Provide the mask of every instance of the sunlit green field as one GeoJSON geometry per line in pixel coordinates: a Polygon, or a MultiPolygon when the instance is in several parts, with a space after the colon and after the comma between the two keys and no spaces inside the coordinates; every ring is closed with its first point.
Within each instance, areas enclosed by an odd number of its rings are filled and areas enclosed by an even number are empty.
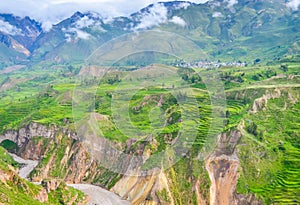
{"type": "MultiPolygon", "coordinates": [[[[244,194],[253,193],[267,204],[294,204],[299,202],[300,182],[299,160],[300,154],[299,131],[299,98],[300,80],[299,75],[300,63],[287,63],[272,65],[250,65],[246,67],[221,67],[212,71],[200,68],[191,69],[168,66],[158,64],[131,71],[131,68],[112,70],[102,77],[92,76],[78,76],[79,70],[85,65],[75,65],[71,68],[67,65],[50,65],[42,70],[39,66],[33,67],[0,76],[0,132],[2,133],[9,129],[17,129],[32,122],[37,122],[48,126],[55,125],[75,130],[74,122],[81,124],[83,119],[88,119],[93,114],[97,114],[96,125],[99,129],[99,136],[118,142],[124,143],[130,138],[137,138],[136,146],[141,143],[150,135],[156,139],[157,146],[149,147],[154,154],[166,149],[175,138],[184,130],[185,136],[195,136],[190,139],[186,138],[185,144],[189,149],[190,159],[182,159],[168,171],[170,177],[179,183],[185,179],[189,161],[193,164],[192,176],[202,176],[204,182],[209,185],[207,175],[204,170],[202,162],[197,161],[200,151],[210,137],[227,130],[237,128],[242,129],[243,137],[238,146],[238,153],[241,162],[240,177],[237,191],[244,194]],[[266,109],[255,113],[250,113],[254,100],[276,89],[281,89],[283,94],[278,98],[270,99],[266,109]],[[213,96],[219,93],[223,93],[226,98],[223,105],[220,99],[214,101],[213,96]],[[84,92],[88,98],[77,102],[79,98],[75,95],[79,92],[84,92]],[[224,91],[218,90],[213,82],[220,85],[224,91]],[[256,125],[255,132],[248,127],[256,125]],[[217,73],[218,77],[210,73],[217,73]],[[294,96],[292,101],[290,95],[294,96]]],[[[174,190],[174,194],[183,193],[182,199],[191,197],[188,192],[191,185],[187,182],[178,190],[174,190]]],[[[152,166],[157,162],[149,161],[144,166],[152,166]]],[[[54,176],[62,175],[58,169],[54,176]]],[[[204,185],[203,190],[208,189],[204,185]]]]}

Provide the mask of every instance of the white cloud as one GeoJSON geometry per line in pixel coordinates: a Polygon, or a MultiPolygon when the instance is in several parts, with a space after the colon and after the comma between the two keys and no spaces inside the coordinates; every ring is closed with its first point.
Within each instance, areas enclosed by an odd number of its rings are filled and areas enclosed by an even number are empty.
{"type": "Polygon", "coordinates": [[[171,22],[175,24],[177,24],[183,27],[187,24],[186,23],[181,17],[175,16],[173,18],[168,21],[171,22]]]}
{"type": "Polygon", "coordinates": [[[223,14],[220,12],[214,12],[212,16],[212,17],[216,18],[223,17],[223,14]]]}
{"type": "Polygon", "coordinates": [[[89,16],[84,16],[73,23],[68,27],[66,28],[62,28],[63,33],[64,32],[67,43],[72,41],[72,38],[79,39],[77,38],[86,40],[90,38],[91,36],[92,35],[83,30],[86,28],[90,28],[94,30],[98,30],[102,32],[108,32],[103,28],[101,27],[101,23],[102,22],[98,21],[99,15],[95,13],[89,13],[89,16]]]}
{"type": "Polygon", "coordinates": [[[65,33],[65,37],[67,42],[71,42],[72,40],[71,34],[67,33],[65,33]]]}
{"type": "Polygon", "coordinates": [[[298,9],[300,5],[300,0],[291,0],[291,1],[287,3],[287,6],[292,9],[294,10],[298,10],[298,9]]]}
{"type": "Polygon", "coordinates": [[[167,16],[167,9],[163,4],[157,3],[158,4],[154,4],[149,10],[149,12],[145,13],[140,20],[140,23],[133,29],[135,30],[151,28],[151,27],[164,23],[166,23],[168,19],[167,16]]]}
{"type": "Polygon", "coordinates": [[[90,36],[91,35],[81,30],[77,29],[75,30],[77,34],[77,36],[78,38],[86,40],[89,39],[90,36]]]}
{"type": "Polygon", "coordinates": [[[81,20],[76,21],[75,25],[77,29],[78,28],[80,29],[83,28],[92,26],[96,23],[95,22],[94,20],[89,18],[88,16],[85,16],[80,19],[81,20]]]}
{"type": "Polygon", "coordinates": [[[92,16],[92,18],[89,18],[89,16],[85,16],[81,18],[74,23],[73,24],[74,27],[79,29],[88,28],[96,28],[97,30],[101,30],[103,32],[107,31],[105,29],[101,27],[101,22],[99,20],[99,15],[98,15],[95,13],[90,13],[92,16]]]}
{"type": "Polygon", "coordinates": [[[216,2],[212,2],[211,5],[213,8],[216,7],[217,7],[221,6],[221,3],[217,1],[216,2]]]}
{"type": "Polygon", "coordinates": [[[90,34],[77,28],[71,28],[67,29],[63,28],[62,30],[65,34],[66,41],[69,42],[72,40],[72,36],[75,35],[74,37],[77,38],[85,40],[88,40],[91,36],[90,34]]]}
{"type": "Polygon", "coordinates": [[[189,2],[188,2],[183,2],[175,6],[175,9],[183,9],[181,8],[186,9],[191,5],[189,2]]]}
{"type": "Polygon", "coordinates": [[[8,22],[4,21],[0,19],[0,32],[1,32],[11,35],[22,35],[22,33],[21,29],[19,29],[12,25],[8,22]]]}
{"type": "MultiPolygon", "coordinates": [[[[153,3],[171,1],[169,0],[113,0],[84,0],[86,1],[78,0],[14,0],[1,0],[0,7],[0,13],[12,13],[16,15],[21,17],[28,16],[42,23],[43,30],[49,30],[53,24],[56,24],[64,19],[69,17],[77,11],[84,12],[90,11],[94,11],[100,13],[104,17],[128,16],[132,13],[137,11],[153,3]]],[[[208,1],[206,0],[192,0],[192,2],[197,3],[203,3],[208,1]]]]}
{"type": "Polygon", "coordinates": [[[43,31],[47,32],[50,31],[53,25],[53,23],[49,21],[45,21],[42,23],[42,27],[43,31]]]}
{"type": "Polygon", "coordinates": [[[229,4],[226,6],[231,7],[239,2],[238,1],[238,0],[223,0],[229,4]]]}

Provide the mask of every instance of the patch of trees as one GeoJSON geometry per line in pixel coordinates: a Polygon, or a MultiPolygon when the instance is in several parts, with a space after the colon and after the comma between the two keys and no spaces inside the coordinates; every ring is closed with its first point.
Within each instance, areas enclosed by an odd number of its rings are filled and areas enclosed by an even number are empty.
{"type": "Polygon", "coordinates": [[[260,77],[259,74],[256,74],[252,76],[252,80],[257,81],[261,78],[260,77]]]}
{"type": "Polygon", "coordinates": [[[180,92],[176,93],[176,97],[177,101],[181,102],[186,101],[187,97],[187,93],[182,91],[178,91],[180,92]]]}
{"type": "Polygon", "coordinates": [[[271,69],[267,69],[269,70],[266,70],[265,75],[267,78],[270,78],[277,75],[277,73],[271,69]]]}
{"type": "Polygon", "coordinates": [[[275,71],[271,69],[268,69],[264,72],[254,74],[251,78],[253,79],[251,80],[257,81],[265,77],[266,78],[270,78],[277,75],[276,71],[275,71]]]}
{"type": "Polygon", "coordinates": [[[246,131],[251,134],[252,134],[256,137],[261,141],[263,140],[263,131],[258,131],[258,127],[257,126],[254,122],[250,122],[246,127],[246,131]]]}
{"type": "Polygon", "coordinates": [[[79,73],[81,69],[81,67],[79,66],[68,65],[67,69],[69,69],[67,70],[75,75],[79,74],[79,73]]]}
{"type": "Polygon", "coordinates": [[[284,71],[282,72],[287,72],[288,70],[288,65],[281,65],[280,68],[280,70],[284,71]]]}
{"type": "Polygon", "coordinates": [[[116,83],[121,82],[121,79],[120,79],[118,74],[113,77],[111,77],[107,79],[107,83],[112,85],[112,84],[116,83]]]}
{"type": "Polygon", "coordinates": [[[245,76],[245,73],[242,73],[238,75],[234,75],[230,72],[223,72],[225,73],[220,73],[220,77],[224,82],[225,80],[225,84],[228,84],[230,82],[234,82],[243,83],[244,81],[243,76],[245,76]]]}
{"type": "Polygon", "coordinates": [[[177,72],[178,72],[179,75],[182,79],[183,80],[190,83],[198,83],[202,82],[202,78],[191,68],[179,68],[177,72]]]}
{"type": "Polygon", "coordinates": [[[260,63],[262,61],[260,60],[262,59],[256,58],[253,63],[256,64],[260,63]]]}
{"type": "Polygon", "coordinates": [[[257,126],[254,122],[250,122],[247,126],[246,124],[246,131],[249,133],[255,135],[253,136],[257,136],[258,135],[257,126]]]}

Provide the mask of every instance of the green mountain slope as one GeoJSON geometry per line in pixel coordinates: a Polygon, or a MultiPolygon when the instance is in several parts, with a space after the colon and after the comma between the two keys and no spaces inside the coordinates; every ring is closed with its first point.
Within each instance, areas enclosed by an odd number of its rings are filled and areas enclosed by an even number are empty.
{"type": "MultiPolygon", "coordinates": [[[[169,2],[151,5],[128,17],[118,17],[108,21],[92,13],[82,13],[78,12],[69,18],[57,24],[49,32],[43,32],[28,45],[21,41],[21,44],[31,52],[28,58],[36,61],[45,60],[60,62],[84,61],[94,50],[106,42],[127,33],[131,33],[138,30],[153,29],[157,29],[172,32],[186,37],[194,41],[203,51],[207,52],[207,56],[212,60],[222,60],[226,61],[231,60],[252,61],[258,58],[262,60],[267,61],[280,58],[285,55],[299,55],[299,51],[295,49],[295,45],[299,40],[299,10],[295,11],[291,9],[281,0],[265,1],[247,0],[241,1],[229,7],[227,2],[214,0],[203,4],[193,4],[186,2],[169,2]],[[153,21],[149,26],[143,27],[145,19],[144,17],[153,15],[153,21]],[[164,13],[155,13],[153,9],[161,9],[167,11],[164,13]],[[156,23],[155,15],[160,15],[161,20],[156,23]]],[[[195,54],[195,60],[204,60],[197,58],[195,54]]]]}

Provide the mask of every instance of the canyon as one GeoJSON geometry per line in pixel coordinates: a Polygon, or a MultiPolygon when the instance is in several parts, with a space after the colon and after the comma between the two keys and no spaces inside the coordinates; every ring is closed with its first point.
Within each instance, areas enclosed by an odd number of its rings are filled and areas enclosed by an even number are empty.
{"type": "MultiPolygon", "coordinates": [[[[0,141],[10,140],[21,146],[17,153],[20,157],[13,155],[14,159],[18,161],[29,165],[22,168],[19,173],[21,177],[27,177],[29,173],[35,168],[29,177],[34,182],[40,183],[46,178],[51,178],[53,167],[57,166],[58,170],[66,169],[60,178],[71,186],[81,190],[85,193],[90,196],[90,201],[94,204],[99,203],[100,198],[105,198],[104,204],[125,204],[130,203],[120,199],[126,199],[135,205],[142,204],[175,204],[175,200],[170,187],[171,181],[166,175],[165,171],[157,168],[144,173],[137,169],[130,174],[118,175],[111,173],[109,174],[108,170],[99,169],[97,160],[89,156],[88,150],[78,139],[76,133],[69,130],[55,127],[49,127],[36,123],[30,123],[30,124],[17,130],[9,130],[0,136],[0,141]],[[57,157],[54,151],[49,157],[48,163],[41,166],[37,166],[38,161],[42,164],[42,158],[48,156],[53,139],[57,143],[64,143],[63,157],[59,160],[59,165],[55,162],[57,157]],[[102,188],[103,184],[98,182],[94,184],[94,178],[106,176],[107,180],[106,189],[110,189],[111,193],[102,188]],[[166,196],[168,202],[163,202],[156,197],[156,193],[165,190],[166,196]],[[43,139],[51,140],[46,142],[50,144],[44,144],[43,139]],[[111,185],[108,184],[113,181],[116,181],[111,185]],[[35,139],[36,135],[41,138],[35,139]],[[118,194],[121,198],[114,194],[118,194]]],[[[227,133],[219,134],[217,146],[205,161],[205,165],[211,182],[209,203],[205,200],[201,194],[197,192],[197,196],[199,204],[225,205],[240,204],[249,204],[257,205],[262,204],[253,197],[238,195],[236,192],[236,187],[239,176],[238,172],[240,165],[236,147],[242,134],[237,130],[227,133]]],[[[195,185],[195,190],[197,191],[199,184],[199,180],[195,185]]],[[[57,147],[54,149],[61,149],[57,147]]]]}

